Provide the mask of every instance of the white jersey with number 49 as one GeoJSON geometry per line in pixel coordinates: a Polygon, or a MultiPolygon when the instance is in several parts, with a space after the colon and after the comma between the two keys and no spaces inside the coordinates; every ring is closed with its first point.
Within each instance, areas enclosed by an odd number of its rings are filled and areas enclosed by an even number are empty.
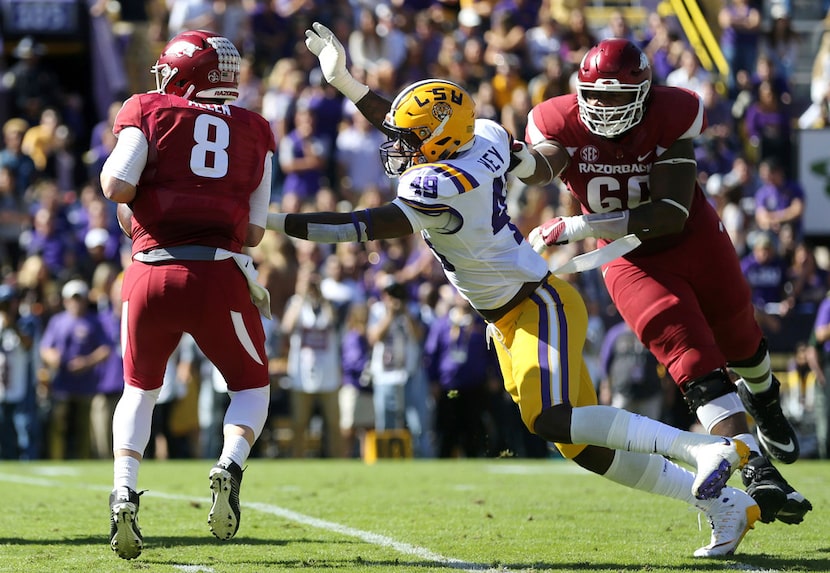
{"type": "Polygon", "coordinates": [[[415,231],[419,231],[440,262],[448,279],[474,308],[485,310],[496,309],[507,303],[526,282],[540,281],[548,271],[547,263],[529,244],[509,219],[506,206],[506,180],[510,159],[511,137],[502,126],[490,120],[478,119],[475,123],[475,139],[472,147],[453,159],[413,166],[401,175],[394,203],[403,210],[415,231]]]}

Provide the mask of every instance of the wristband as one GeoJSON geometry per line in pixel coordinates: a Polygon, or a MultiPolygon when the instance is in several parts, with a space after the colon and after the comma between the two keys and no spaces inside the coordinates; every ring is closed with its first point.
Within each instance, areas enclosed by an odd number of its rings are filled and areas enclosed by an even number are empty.
{"type": "Polygon", "coordinates": [[[345,75],[335,79],[331,83],[335,88],[354,103],[356,103],[366,95],[369,91],[369,87],[359,82],[350,74],[346,73],[345,75]]]}
{"type": "Polygon", "coordinates": [[[266,229],[271,230],[278,232],[285,232],[285,222],[287,215],[286,213],[268,213],[266,221],[266,229]]]}
{"type": "Polygon", "coordinates": [[[583,238],[589,236],[606,239],[618,239],[628,234],[629,210],[618,212],[595,214],[591,214],[580,216],[583,220],[584,224],[589,228],[589,232],[583,238]]]}

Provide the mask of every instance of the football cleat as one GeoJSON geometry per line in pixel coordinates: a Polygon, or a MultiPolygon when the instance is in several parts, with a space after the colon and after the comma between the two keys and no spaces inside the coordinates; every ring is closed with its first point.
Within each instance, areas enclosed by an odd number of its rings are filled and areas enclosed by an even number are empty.
{"type": "Polygon", "coordinates": [[[120,558],[130,560],[139,556],[143,548],[143,538],[138,524],[137,517],[141,493],[137,493],[128,487],[119,487],[112,491],[109,499],[111,523],[110,536],[110,547],[120,558]]]}
{"type": "Polygon", "coordinates": [[[209,475],[210,487],[212,494],[212,505],[209,513],[208,522],[212,534],[220,540],[229,540],[235,535],[239,527],[240,517],[239,492],[243,471],[238,464],[232,462],[229,464],[217,463],[211,470],[209,475]]]}
{"type": "Polygon", "coordinates": [[[780,383],[773,375],[771,388],[759,394],[752,394],[742,379],[737,382],[737,392],[746,410],[755,421],[757,437],[762,448],[773,458],[783,463],[789,464],[795,462],[799,457],[800,452],[798,438],[793,428],[782,411],[779,398],[780,388],[780,383]]]}
{"type": "Polygon", "coordinates": [[[754,528],[754,524],[760,517],[760,508],[751,497],[744,492],[732,487],[725,487],[718,498],[707,500],[699,500],[695,502],[695,506],[706,515],[712,532],[709,544],[696,550],[693,555],[697,557],[716,557],[732,555],[748,531],[754,528]]]}
{"type": "Polygon", "coordinates": [[[742,480],[747,492],[759,505],[761,512],[760,521],[764,523],[770,523],[777,519],[785,524],[797,524],[802,522],[807,512],[812,511],[812,504],[802,495],[792,488],[770,461],[761,455],[756,455],[742,468],[742,480]]]}
{"type": "Polygon", "coordinates": [[[692,489],[692,493],[696,499],[710,499],[717,498],[733,472],[741,468],[747,463],[750,451],[748,446],[742,441],[732,438],[721,438],[720,442],[699,447],[697,454],[697,471],[692,489]]]}

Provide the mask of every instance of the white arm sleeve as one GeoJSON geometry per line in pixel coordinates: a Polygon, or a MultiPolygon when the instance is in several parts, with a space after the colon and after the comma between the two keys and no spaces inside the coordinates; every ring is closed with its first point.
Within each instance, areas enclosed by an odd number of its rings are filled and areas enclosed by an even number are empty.
{"type": "Polygon", "coordinates": [[[148,143],[142,131],[136,127],[125,127],[119,134],[115,148],[107,159],[102,169],[102,173],[111,176],[135,186],[138,182],[146,164],[148,149],[148,143]]]}
{"type": "Polygon", "coordinates": [[[262,179],[255,191],[251,194],[249,203],[250,207],[249,223],[261,227],[265,228],[271,194],[272,172],[272,167],[273,153],[269,151],[266,155],[265,159],[262,179]]]}

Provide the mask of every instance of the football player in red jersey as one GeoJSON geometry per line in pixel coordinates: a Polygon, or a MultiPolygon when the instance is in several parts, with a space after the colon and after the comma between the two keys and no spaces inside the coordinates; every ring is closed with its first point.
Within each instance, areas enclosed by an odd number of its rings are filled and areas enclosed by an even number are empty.
{"type": "Polygon", "coordinates": [[[156,77],[158,90],[130,97],[119,112],[113,128],[118,143],[103,167],[100,179],[105,197],[132,209],[119,209],[119,220],[132,238],[132,263],[126,270],[123,285],[122,340],[125,388],[114,414],[114,489],[110,497],[112,549],[124,560],[140,555],[143,542],[137,519],[140,498],[137,492],[138,468],[150,435],[151,415],[161,387],[167,361],[185,331],[191,333],[206,356],[218,367],[228,384],[231,400],[224,418],[224,447],[208,476],[213,500],[209,515],[210,531],[220,539],[231,539],[239,528],[239,492],[243,465],[266,420],[270,396],[261,312],[270,317],[267,292],[256,284],[251,259],[241,251],[259,243],[263,236],[270,196],[272,156],[276,146],[269,124],[260,115],[228,103],[237,98],[241,56],[233,44],[222,36],[202,30],[182,32],[167,44],[152,71],[156,77]]]}
{"type": "Polygon", "coordinates": [[[729,236],[698,185],[693,140],[707,126],[703,105],[696,95],[684,89],[652,85],[651,67],[646,54],[626,39],[608,39],[594,46],[584,57],[578,70],[577,93],[555,97],[537,104],[529,113],[525,144],[517,145],[513,153],[520,162],[513,173],[527,184],[547,184],[558,176],[581,205],[582,215],[556,217],[533,229],[528,237],[539,253],[549,246],[595,237],[601,245],[632,232],[642,240],[642,246],[602,267],[605,283],[620,314],[642,341],[668,369],[690,407],[709,433],[738,437],[750,445],[754,453],[742,474],[745,487],[761,508],[763,522],[800,523],[813,506],[792,488],[763,454],[759,441],[767,454],[785,463],[795,462],[799,453],[797,438],[779,405],[779,383],[772,374],[767,344],[756,321],[748,287],[729,236]],[[746,418],[747,411],[756,419],[758,442],[750,432],[746,418]],[[735,386],[728,369],[741,377],[735,386]]]}

